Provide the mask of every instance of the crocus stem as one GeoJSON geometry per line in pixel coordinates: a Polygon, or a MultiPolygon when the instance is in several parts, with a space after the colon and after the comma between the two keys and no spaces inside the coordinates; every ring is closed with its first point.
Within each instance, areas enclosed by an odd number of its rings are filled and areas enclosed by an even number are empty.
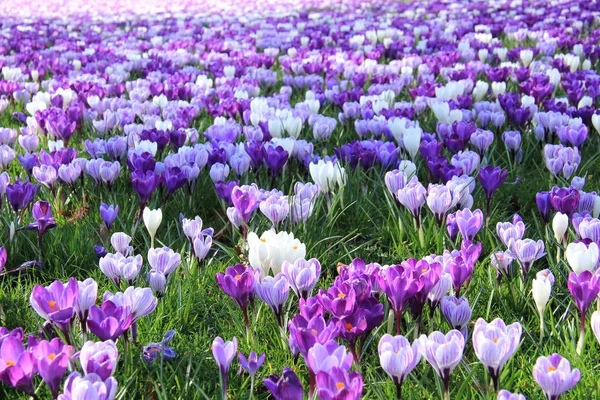
{"type": "Polygon", "coordinates": [[[221,371],[219,375],[219,377],[221,388],[221,396],[222,400],[226,400],[227,398],[227,394],[226,396],[227,390],[227,376],[221,371]]]}
{"type": "Polygon", "coordinates": [[[400,400],[402,399],[402,389],[401,391],[402,386],[402,382],[398,382],[397,384],[396,382],[396,391],[397,399],[400,400]]]}
{"type": "Polygon", "coordinates": [[[253,398],[254,382],[254,375],[251,375],[251,381],[250,392],[248,400],[251,400],[253,398]]]}
{"type": "Polygon", "coordinates": [[[544,323],[543,314],[540,314],[540,343],[542,342],[544,335],[544,323]]]}
{"type": "Polygon", "coordinates": [[[401,319],[402,313],[399,311],[397,311],[395,317],[396,318],[395,325],[396,331],[396,335],[400,335],[401,333],[401,319]]]}
{"type": "Polygon", "coordinates": [[[561,251],[560,247],[557,247],[557,252],[556,259],[557,263],[559,263],[561,259],[561,251]]]}
{"type": "Polygon", "coordinates": [[[421,224],[419,227],[418,236],[419,234],[419,241],[422,248],[425,248],[425,238],[423,228],[421,224]]]}
{"type": "Polygon", "coordinates": [[[579,356],[582,352],[584,347],[585,337],[585,313],[581,312],[580,315],[580,336],[577,345],[576,351],[579,356]]]}
{"type": "Polygon", "coordinates": [[[314,391],[316,383],[316,377],[314,373],[309,368],[309,399],[312,399],[314,394],[314,391]]]}
{"type": "Polygon", "coordinates": [[[393,309],[390,308],[388,315],[388,321],[387,332],[390,334],[392,334],[394,327],[394,321],[395,315],[393,309]]]}
{"type": "Polygon", "coordinates": [[[449,380],[449,376],[442,378],[443,382],[444,390],[444,397],[443,395],[444,400],[450,400],[449,380]]]}

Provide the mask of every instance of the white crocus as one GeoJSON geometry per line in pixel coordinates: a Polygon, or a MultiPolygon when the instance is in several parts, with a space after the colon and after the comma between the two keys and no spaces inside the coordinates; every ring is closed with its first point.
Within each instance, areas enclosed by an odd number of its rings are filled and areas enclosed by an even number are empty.
{"type": "Polygon", "coordinates": [[[600,114],[593,114],[591,119],[592,121],[592,123],[597,133],[600,134],[600,114]]]}
{"type": "Polygon", "coordinates": [[[546,269],[537,273],[536,277],[532,283],[532,293],[540,319],[540,337],[543,337],[544,327],[544,311],[550,298],[551,291],[554,281],[554,277],[551,271],[546,269]]]}
{"type": "Polygon", "coordinates": [[[342,187],[345,185],[346,177],[345,169],[338,164],[330,161],[319,160],[318,163],[310,162],[309,169],[312,178],[314,182],[319,184],[323,191],[327,192],[331,191],[337,187],[342,187]]]}
{"type": "Polygon", "coordinates": [[[301,258],[304,258],[306,254],[306,246],[294,237],[293,233],[289,233],[284,231],[276,232],[272,230],[267,230],[259,238],[257,234],[253,232],[249,233],[247,238],[249,250],[248,261],[253,268],[260,268],[262,277],[267,276],[271,270],[275,276],[282,271],[282,267],[285,261],[292,263],[301,258]]]}
{"type": "Polygon", "coordinates": [[[555,238],[557,242],[562,243],[565,241],[565,236],[568,228],[569,220],[568,215],[557,212],[554,217],[552,222],[552,226],[555,238]]]}
{"type": "Polygon", "coordinates": [[[162,221],[162,209],[151,210],[146,206],[143,212],[143,220],[146,227],[150,235],[151,241],[151,248],[154,248],[154,239],[157,231],[162,221]]]}
{"type": "Polygon", "coordinates": [[[599,253],[599,249],[596,243],[592,242],[587,246],[582,242],[577,243],[572,243],[567,246],[566,255],[567,260],[571,268],[575,273],[577,275],[584,271],[588,271],[593,272],[595,269],[598,262],[599,253]]]}
{"type": "Polygon", "coordinates": [[[420,146],[422,134],[421,128],[417,127],[410,127],[405,130],[403,138],[403,143],[406,150],[410,155],[413,160],[418,152],[420,146]]]}

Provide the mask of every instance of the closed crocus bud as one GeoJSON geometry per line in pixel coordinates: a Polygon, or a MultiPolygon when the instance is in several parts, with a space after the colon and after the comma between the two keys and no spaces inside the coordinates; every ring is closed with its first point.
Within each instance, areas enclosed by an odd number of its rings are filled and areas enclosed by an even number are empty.
{"type": "Polygon", "coordinates": [[[79,291],[79,295],[77,303],[75,306],[75,310],[77,314],[80,321],[85,322],[90,307],[96,303],[97,296],[98,286],[97,282],[91,278],[86,279],[86,280],[78,282],[79,291]]]}
{"type": "Polygon", "coordinates": [[[82,368],[86,375],[93,373],[97,374],[103,381],[111,377],[116,369],[119,353],[115,344],[112,340],[107,340],[107,341],[95,343],[91,341],[86,342],[81,349],[79,356],[82,368]]]}
{"type": "Polygon", "coordinates": [[[537,273],[535,278],[532,283],[532,294],[539,314],[541,319],[543,319],[544,310],[549,300],[551,292],[552,286],[554,283],[554,276],[550,270],[546,269],[537,273]]]}
{"type": "Polygon", "coordinates": [[[161,271],[155,270],[151,270],[148,275],[148,279],[150,287],[152,291],[158,298],[162,298],[166,291],[167,279],[165,275],[161,271]]]}
{"type": "Polygon", "coordinates": [[[596,268],[598,261],[599,253],[599,249],[596,243],[592,241],[588,246],[583,242],[579,242],[575,243],[568,244],[565,254],[570,267],[577,276],[584,271],[588,271],[593,272],[596,268]]]}
{"type": "Polygon", "coordinates": [[[421,142],[422,132],[421,128],[415,127],[410,127],[405,130],[403,137],[403,143],[406,150],[410,155],[411,159],[415,160],[414,159],[419,150],[419,147],[421,142]]]}
{"type": "Polygon", "coordinates": [[[557,212],[554,217],[552,222],[552,226],[554,233],[555,238],[557,242],[562,243],[566,241],[566,235],[569,223],[569,219],[568,215],[558,212],[557,212]]]}
{"type": "Polygon", "coordinates": [[[248,233],[248,239],[249,253],[248,258],[250,265],[254,268],[260,268],[263,277],[267,276],[272,269],[274,276],[281,272],[284,261],[293,263],[297,260],[305,257],[306,253],[306,246],[294,237],[293,233],[289,233],[282,231],[278,233],[271,230],[265,232],[259,237],[253,232],[248,233]]]}
{"type": "Polygon", "coordinates": [[[161,223],[162,219],[162,213],[161,209],[151,210],[147,207],[143,210],[143,220],[146,227],[150,235],[151,241],[151,248],[154,248],[154,240],[157,230],[161,223]]]}
{"type": "Polygon", "coordinates": [[[597,114],[593,114],[591,118],[592,124],[594,127],[597,133],[600,134],[600,114],[596,113],[597,114]]]}

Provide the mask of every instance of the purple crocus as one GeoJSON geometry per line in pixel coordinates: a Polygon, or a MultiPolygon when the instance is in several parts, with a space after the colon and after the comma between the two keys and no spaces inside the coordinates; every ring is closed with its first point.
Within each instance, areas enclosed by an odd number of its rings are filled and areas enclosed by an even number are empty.
{"type": "Polygon", "coordinates": [[[247,306],[255,285],[255,277],[254,270],[249,266],[247,267],[241,264],[237,264],[234,266],[226,268],[225,274],[219,273],[216,274],[216,280],[218,285],[224,292],[235,300],[242,310],[244,318],[245,326],[249,329],[249,322],[247,312],[247,306]]]}
{"type": "Polygon", "coordinates": [[[437,222],[441,225],[444,220],[445,214],[456,205],[460,197],[455,195],[446,185],[436,184],[429,184],[427,199],[427,204],[430,209],[436,218],[437,222]]]}
{"type": "Polygon", "coordinates": [[[330,370],[319,372],[316,377],[317,394],[320,400],[336,400],[340,399],[349,400],[358,400],[362,394],[363,386],[363,379],[357,371],[351,372],[341,368],[335,367],[330,370]]]}
{"type": "Polygon", "coordinates": [[[30,303],[32,307],[41,317],[54,324],[66,334],[68,334],[68,330],[71,319],[74,315],[79,296],[79,289],[77,280],[71,277],[66,284],[57,280],[47,287],[36,285],[33,289],[30,298],[30,303]]]}
{"type": "Polygon", "coordinates": [[[576,303],[576,305],[580,313],[580,338],[577,347],[577,353],[580,354],[583,348],[585,333],[585,322],[587,312],[591,304],[596,298],[600,291],[600,277],[598,274],[585,270],[578,275],[573,272],[569,273],[568,288],[576,303]]]}
{"type": "Polygon", "coordinates": [[[426,201],[427,191],[425,187],[418,181],[416,177],[413,177],[410,182],[396,193],[396,197],[399,203],[408,209],[416,222],[418,227],[420,227],[420,211],[426,201]]]}
{"type": "Polygon", "coordinates": [[[115,398],[117,391],[117,381],[114,377],[110,377],[104,381],[95,373],[88,374],[83,377],[77,372],[73,372],[66,379],[63,392],[58,398],[58,400],[80,400],[87,399],[112,400],[115,398]]]}
{"type": "Polygon", "coordinates": [[[547,223],[549,219],[551,207],[550,196],[550,192],[546,191],[536,193],[536,203],[539,212],[544,222],[547,223]]]}
{"type": "Polygon", "coordinates": [[[533,376],[535,380],[542,389],[548,400],[558,400],[562,394],[573,388],[580,381],[580,370],[576,368],[572,369],[569,361],[560,355],[555,353],[547,357],[543,356],[538,358],[533,368],[533,376]]]}
{"type": "Polygon", "coordinates": [[[25,209],[33,201],[39,190],[39,185],[36,185],[29,182],[22,182],[18,176],[14,184],[7,185],[6,189],[6,193],[8,201],[11,206],[16,213],[25,209]]]}
{"type": "Polygon", "coordinates": [[[478,179],[484,190],[486,197],[486,218],[489,218],[490,214],[490,208],[491,200],[496,190],[504,183],[506,179],[508,174],[508,170],[503,169],[500,167],[496,167],[489,165],[479,170],[478,179]]]}
{"type": "Polygon", "coordinates": [[[459,298],[452,296],[444,296],[440,303],[440,308],[446,320],[451,328],[458,330],[462,333],[466,341],[468,336],[468,324],[471,320],[472,312],[468,299],[464,296],[459,298]]]}
{"type": "Polygon", "coordinates": [[[470,209],[466,208],[461,210],[456,211],[455,216],[456,216],[455,220],[459,231],[464,240],[468,240],[472,241],[481,228],[483,224],[483,212],[478,209],[473,212],[470,209]]]}
{"type": "Polygon", "coordinates": [[[308,260],[301,258],[292,263],[285,261],[282,266],[283,274],[286,276],[291,287],[298,297],[305,299],[309,297],[312,290],[315,286],[321,274],[321,266],[318,260],[315,258],[308,260]]]}
{"type": "Polygon", "coordinates": [[[281,146],[267,145],[263,147],[262,152],[263,161],[267,168],[271,171],[271,176],[276,177],[279,173],[288,160],[290,154],[281,146]]]}
{"type": "Polygon", "coordinates": [[[279,273],[275,277],[267,276],[255,284],[254,291],[257,297],[267,304],[274,311],[279,326],[283,328],[284,318],[283,311],[283,307],[289,296],[289,290],[290,286],[286,277],[283,273],[279,273]]]}
{"type": "Polygon", "coordinates": [[[112,300],[105,300],[100,307],[93,305],[90,309],[87,321],[87,325],[90,331],[99,338],[104,341],[109,340],[115,340],[121,336],[130,327],[133,322],[133,316],[128,307],[121,305],[116,305],[112,300]]]}
{"type": "Polygon", "coordinates": [[[233,205],[245,223],[248,224],[253,213],[260,206],[260,192],[257,186],[254,184],[252,185],[245,185],[240,187],[236,187],[232,190],[231,199],[233,205]]]}
{"type": "Polygon", "coordinates": [[[60,338],[55,338],[50,341],[45,340],[37,342],[32,346],[32,341],[29,342],[30,349],[37,371],[50,389],[54,397],[57,397],[64,374],[69,366],[69,362],[74,350],[72,346],[65,345],[60,338]]]}
{"type": "Polygon", "coordinates": [[[97,342],[87,341],[80,350],[79,355],[81,366],[85,374],[95,373],[104,381],[114,374],[115,370],[116,370],[119,353],[115,344],[112,340],[101,342],[97,342]]]}
{"type": "Polygon", "coordinates": [[[520,239],[518,240],[512,240],[509,244],[509,248],[514,256],[519,262],[523,276],[527,275],[534,261],[538,260],[546,255],[544,242],[541,240],[536,241],[531,239],[520,239]]]}
{"type": "Polygon", "coordinates": [[[505,246],[508,247],[511,240],[519,240],[523,237],[525,230],[525,225],[519,215],[516,213],[511,222],[498,222],[496,228],[497,233],[500,239],[505,246]]]}
{"type": "Polygon", "coordinates": [[[242,369],[247,371],[251,376],[253,378],[257,371],[263,364],[266,356],[264,352],[258,357],[257,353],[253,351],[249,354],[247,358],[243,353],[239,352],[238,355],[238,359],[240,363],[240,374],[242,369]]]}
{"type": "Polygon", "coordinates": [[[526,400],[525,396],[521,394],[513,393],[510,392],[506,390],[500,390],[498,393],[497,400],[526,400]]]}
{"type": "Polygon", "coordinates": [[[418,284],[413,275],[411,270],[402,265],[393,265],[381,271],[378,280],[381,290],[385,293],[391,308],[395,311],[396,325],[396,334],[401,334],[401,322],[402,314],[409,300],[416,294],[419,289],[418,284]]]}
{"type": "Polygon", "coordinates": [[[567,188],[559,188],[555,186],[550,193],[549,198],[551,204],[553,208],[557,211],[567,215],[571,216],[576,209],[579,204],[580,198],[580,194],[579,190],[571,187],[567,188]]]}
{"type": "Polygon", "coordinates": [[[0,347],[0,381],[9,386],[11,386],[30,395],[34,395],[33,377],[37,370],[32,354],[28,349],[24,349],[22,342],[22,338],[18,338],[14,336],[9,336],[4,338],[0,347]]]}
{"type": "Polygon", "coordinates": [[[383,369],[393,380],[397,390],[397,397],[401,399],[401,387],[408,374],[414,369],[421,359],[421,354],[418,349],[418,342],[416,341],[411,345],[405,337],[401,336],[393,336],[386,333],[380,340],[378,346],[378,352],[381,365],[383,369]]]}
{"type": "Polygon", "coordinates": [[[118,205],[110,205],[110,206],[104,203],[102,203],[100,207],[100,214],[107,228],[110,229],[113,223],[117,217],[118,216],[118,212],[119,210],[118,205]]]}
{"type": "Polygon", "coordinates": [[[142,347],[142,359],[149,363],[152,363],[160,357],[165,360],[176,358],[177,356],[173,348],[167,345],[172,341],[176,333],[176,330],[169,330],[164,334],[163,338],[160,342],[156,343],[150,343],[142,347]]]}
{"type": "Polygon", "coordinates": [[[419,345],[419,350],[422,355],[432,366],[438,375],[442,380],[444,388],[445,398],[449,398],[449,380],[452,372],[460,362],[462,358],[465,344],[465,340],[463,334],[457,330],[452,330],[445,335],[437,330],[428,336],[423,335],[418,339],[419,345]]]}
{"type": "Polygon", "coordinates": [[[337,317],[331,318],[326,322],[322,315],[306,315],[296,314],[288,324],[289,336],[289,342],[292,353],[296,356],[299,354],[306,358],[309,350],[313,347],[315,343],[325,344],[330,340],[335,339],[339,333],[339,326],[337,317]]]}
{"type": "Polygon", "coordinates": [[[302,400],[304,395],[302,384],[297,376],[291,368],[285,367],[281,376],[276,375],[272,375],[262,381],[275,400],[302,400]]]}
{"type": "Polygon", "coordinates": [[[219,368],[221,380],[222,398],[227,399],[227,379],[230,366],[237,352],[238,343],[235,337],[230,341],[224,342],[221,337],[216,337],[213,341],[211,349],[212,349],[213,356],[219,368]]]}
{"type": "Polygon", "coordinates": [[[500,374],[504,365],[507,361],[516,351],[520,343],[522,330],[521,324],[517,322],[507,326],[502,319],[498,318],[488,324],[483,318],[479,318],[475,325],[473,336],[473,344],[476,355],[489,372],[494,385],[495,392],[499,391],[499,383],[500,374]]]}

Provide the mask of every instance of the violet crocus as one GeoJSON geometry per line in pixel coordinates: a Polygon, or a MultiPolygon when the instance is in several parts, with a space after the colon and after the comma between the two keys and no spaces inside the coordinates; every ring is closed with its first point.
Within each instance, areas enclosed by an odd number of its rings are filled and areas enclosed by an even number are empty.
{"type": "Polygon", "coordinates": [[[508,247],[511,240],[519,240],[523,237],[525,230],[525,225],[519,215],[516,213],[511,222],[498,222],[496,226],[496,230],[499,237],[503,244],[508,247]]]}
{"type": "Polygon", "coordinates": [[[335,367],[330,370],[319,372],[316,377],[317,394],[320,400],[335,400],[339,399],[352,400],[358,400],[361,396],[363,388],[363,381],[361,376],[357,371],[350,372],[341,368],[335,367]]]}
{"type": "Polygon", "coordinates": [[[421,208],[422,208],[426,201],[427,191],[423,185],[418,181],[416,177],[413,177],[408,184],[399,190],[396,194],[397,201],[408,209],[411,213],[418,228],[421,226],[420,215],[421,208]]]}
{"type": "Polygon", "coordinates": [[[295,357],[299,354],[306,358],[309,350],[313,347],[315,343],[326,344],[329,340],[337,338],[339,332],[339,328],[338,319],[334,317],[329,319],[327,323],[322,315],[306,315],[296,314],[288,324],[290,349],[295,357]]]}
{"type": "Polygon", "coordinates": [[[82,332],[85,339],[86,329],[86,322],[90,307],[96,303],[98,288],[98,284],[93,278],[89,278],[83,281],[78,281],[79,294],[77,302],[75,305],[75,311],[80,322],[82,327],[82,332]]]}
{"type": "Polygon", "coordinates": [[[522,329],[521,324],[517,322],[507,326],[502,319],[498,318],[489,323],[480,317],[476,322],[473,334],[473,345],[476,355],[489,372],[494,386],[494,390],[498,393],[500,384],[499,380],[502,369],[507,360],[515,353],[519,345],[521,339],[522,329]]]}
{"type": "Polygon", "coordinates": [[[391,308],[395,314],[396,333],[398,336],[401,332],[401,321],[403,312],[410,299],[416,294],[419,289],[418,284],[413,275],[411,270],[402,265],[393,265],[381,271],[378,280],[381,290],[385,293],[391,308]]]}
{"type": "Polygon", "coordinates": [[[28,349],[24,349],[22,339],[14,336],[9,336],[4,338],[0,347],[0,381],[5,384],[13,387],[24,392],[29,395],[34,395],[33,377],[37,370],[32,354],[28,349]]]}
{"type": "Polygon", "coordinates": [[[576,209],[579,204],[580,198],[580,191],[576,189],[571,187],[567,188],[563,188],[553,187],[552,191],[550,192],[549,197],[550,203],[555,210],[570,217],[576,209]]]}
{"type": "Polygon", "coordinates": [[[272,195],[260,202],[259,207],[261,211],[269,220],[273,225],[276,229],[284,219],[288,216],[290,209],[289,201],[287,196],[272,195]]]}
{"type": "Polygon", "coordinates": [[[380,340],[378,346],[378,352],[381,365],[383,369],[392,379],[396,386],[397,398],[401,400],[401,388],[404,381],[410,372],[414,369],[421,359],[422,356],[418,348],[418,342],[416,341],[411,345],[405,337],[401,336],[393,336],[389,334],[385,334],[380,340]]]}
{"type": "Polygon", "coordinates": [[[118,216],[118,212],[119,210],[118,205],[110,205],[110,206],[104,203],[102,203],[100,207],[100,214],[107,228],[110,229],[113,223],[117,217],[118,216]]]}
{"type": "Polygon", "coordinates": [[[536,241],[531,239],[520,239],[518,240],[512,240],[509,244],[509,248],[514,256],[520,264],[523,276],[526,276],[532,266],[533,262],[545,256],[545,243],[541,240],[536,241]]]}
{"type": "Polygon", "coordinates": [[[240,187],[236,187],[232,190],[231,199],[233,205],[245,223],[248,224],[253,213],[260,206],[260,192],[257,186],[254,184],[252,185],[245,185],[240,187]]]}
{"type": "Polygon", "coordinates": [[[219,368],[221,385],[222,400],[227,400],[227,379],[230,366],[237,352],[238,344],[237,340],[234,336],[232,340],[226,342],[220,337],[216,337],[213,341],[211,349],[212,349],[213,356],[219,368]]]}
{"type": "Polygon", "coordinates": [[[79,357],[82,368],[85,374],[95,373],[104,381],[114,374],[116,369],[119,356],[119,353],[115,344],[112,340],[101,342],[96,342],[89,341],[85,342],[79,353],[79,357]]]}
{"type": "Polygon", "coordinates": [[[105,300],[100,307],[93,305],[90,309],[87,324],[89,330],[95,335],[103,341],[110,340],[115,340],[128,330],[133,322],[133,316],[128,307],[123,305],[116,305],[113,301],[105,300]]]}
{"type": "Polygon", "coordinates": [[[216,280],[219,287],[239,305],[243,313],[246,328],[249,329],[249,323],[247,311],[247,306],[255,285],[255,277],[254,270],[249,266],[247,267],[241,264],[237,264],[234,266],[226,268],[225,274],[219,273],[216,274],[216,280]]]}
{"type": "Polygon", "coordinates": [[[254,390],[254,383],[255,375],[257,371],[263,364],[266,356],[264,351],[260,357],[253,350],[246,359],[243,353],[239,352],[238,355],[238,359],[240,364],[240,368],[237,374],[241,373],[242,369],[247,371],[251,378],[250,396],[251,398],[254,390]]]}
{"type": "Polygon", "coordinates": [[[152,363],[160,357],[165,360],[173,359],[177,357],[177,355],[173,348],[167,345],[173,340],[176,333],[176,330],[169,330],[163,335],[163,339],[159,342],[155,343],[150,343],[142,347],[142,354],[141,358],[148,363],[152,363]]]}
{"type": "Polygon", "coordinates": [[[572,369],[569,361],[560,355],[555,353],[547,357],[543,356],[538,358],[533,368],[533,376],[535,380],[541,388],[548,400],[558,400],[560,396],[574,387],[579,382],[581,374],[579,368],[572,369]]]}
{"type": "Polygon", "coordinates": [[[585,337],[585,321],[587,312],[591,304],[599,294],[600,290],[600,278],[598,274],[587,271],[583,271],[578,275],[573,272],[569,273],[568,288],[576,303],[576,305],[580,313],[580,337],[577,346],[577,353],[580,354],[583,349],[585,337]]]}
{"type": "Polygon", "coordinates": [[[67,336],[71,320],[74,315],[79,296],[79,289],[77,280],[71,277],[66,284],[60,281],[55,281],[47,287],[36,285],[33,289],[30,298],[30,303],[33,309],[37,312],[39,316],[56,325],[67,336]]]}
{"type": "Polygon", "coordinates": [[[459,298],[452,296],[444,296],[440,303],[440,308],[446,320],[451,328],[458,330],[462,333],[466,341],[468,337],[468,324],[471,320],[472,312],[468,299],[464,296],[459,298]]]}
{"type": "Polygon", "coordinates": [[[37,342],[32,346],[31,340],[30,343],[32,358],[35,364],[37,371],[50,389],[55,399],[57,397],[64,374],[69,366],[70,359],[75,349],[69,345],[65,345],[60,338],[55,338],[50,341],[45,340],[37,342]]]}
{"type": "Polygon", "coordinates": [[[267,276],[255,283],[254,290],[255,295],[268,305],[274,312],[279,326],[283,329],[284,327],[284,320],[283,307],[289,296],[289,290],[290,286],[286,277],[283,273],[279,273],[275,277],[267,276]]]}
{"type": "Polygon", "coordinates": [[[93,373],[86,375],[83,377],[77,372],[73,372],[66,379],[63,392],[58,398],[58,400],[80,400],[87,399],[112,400],[115,398],[117,391],[117,381],[113,376],[103,381],[97,374],[93,373]]]}
{"type": "Polygon", "coordinates": [[[513,393],[510,392],[506,390],[500,390],[498,393],[497,400],[526,400],[525,396],[521,394],[513,393]]]}
{"type": "Polygon", "coordinates": [[[434,215],[439,225],[443,223],[445,214],[457,204],[460,197],[455,195],[446,185],[436,184],[429,184],[427,199],[427,204],[434,215]]]}
{"type": "Polygon", "coordinates": [[[287,278],[292,289],[299,298],[303,298],[305,299],[309,297],[319,278],[321,273],[321,266],[318,260],[315,258],[308,260],[301,258],[292,263],[284,261],[282,265],[282,272],[287,278]]]}
{"type": "Polygon", "coordinates": [[[546,191],[536,193],[536,204],[538,208],[540,215],[546,224],[549,220],[550,213],[551,207],[550,196],[550,192],[546,191]]]}
{"type": "Polygon", "coordinates": [[[504,183],[506,179],[508,174],[508,170],[503,169],[500,167],[496,167],[489,165],[479,170],[478,179],[484,190],[486,197],[486,218],[490,218],[490,208],[491,200],[496,190],[504,183]]]}
{"type": "Polygon", "coordinates": [[[272,375],[262,381],[275,400],[302,400],[304,395],[302,384],[297,376],[291,368],[285,367],[281,376],[277,375],[272,375]]]}
{"type": "Polygon", "coordinates": [[[432,332],[429,336],[423,335],[418,339],[419,353],[429,362],[443,382],[445,399],[449,399],[449,386],[450,376],[452,372],[460,362],[462,358],[465,344],[465,340],[463,334],[457,330],[452,330],[445,335],[438,331],[432,332]]]}
{"type": "Polygon", "coordinates": [[[470,209],[466,208],[461,210],[456,211],[455,216],[455,220],[459,231],[464,240],[468,240],[472,241],[483,225],[483,212],[478,209],[472,212],[470,209]]]}

